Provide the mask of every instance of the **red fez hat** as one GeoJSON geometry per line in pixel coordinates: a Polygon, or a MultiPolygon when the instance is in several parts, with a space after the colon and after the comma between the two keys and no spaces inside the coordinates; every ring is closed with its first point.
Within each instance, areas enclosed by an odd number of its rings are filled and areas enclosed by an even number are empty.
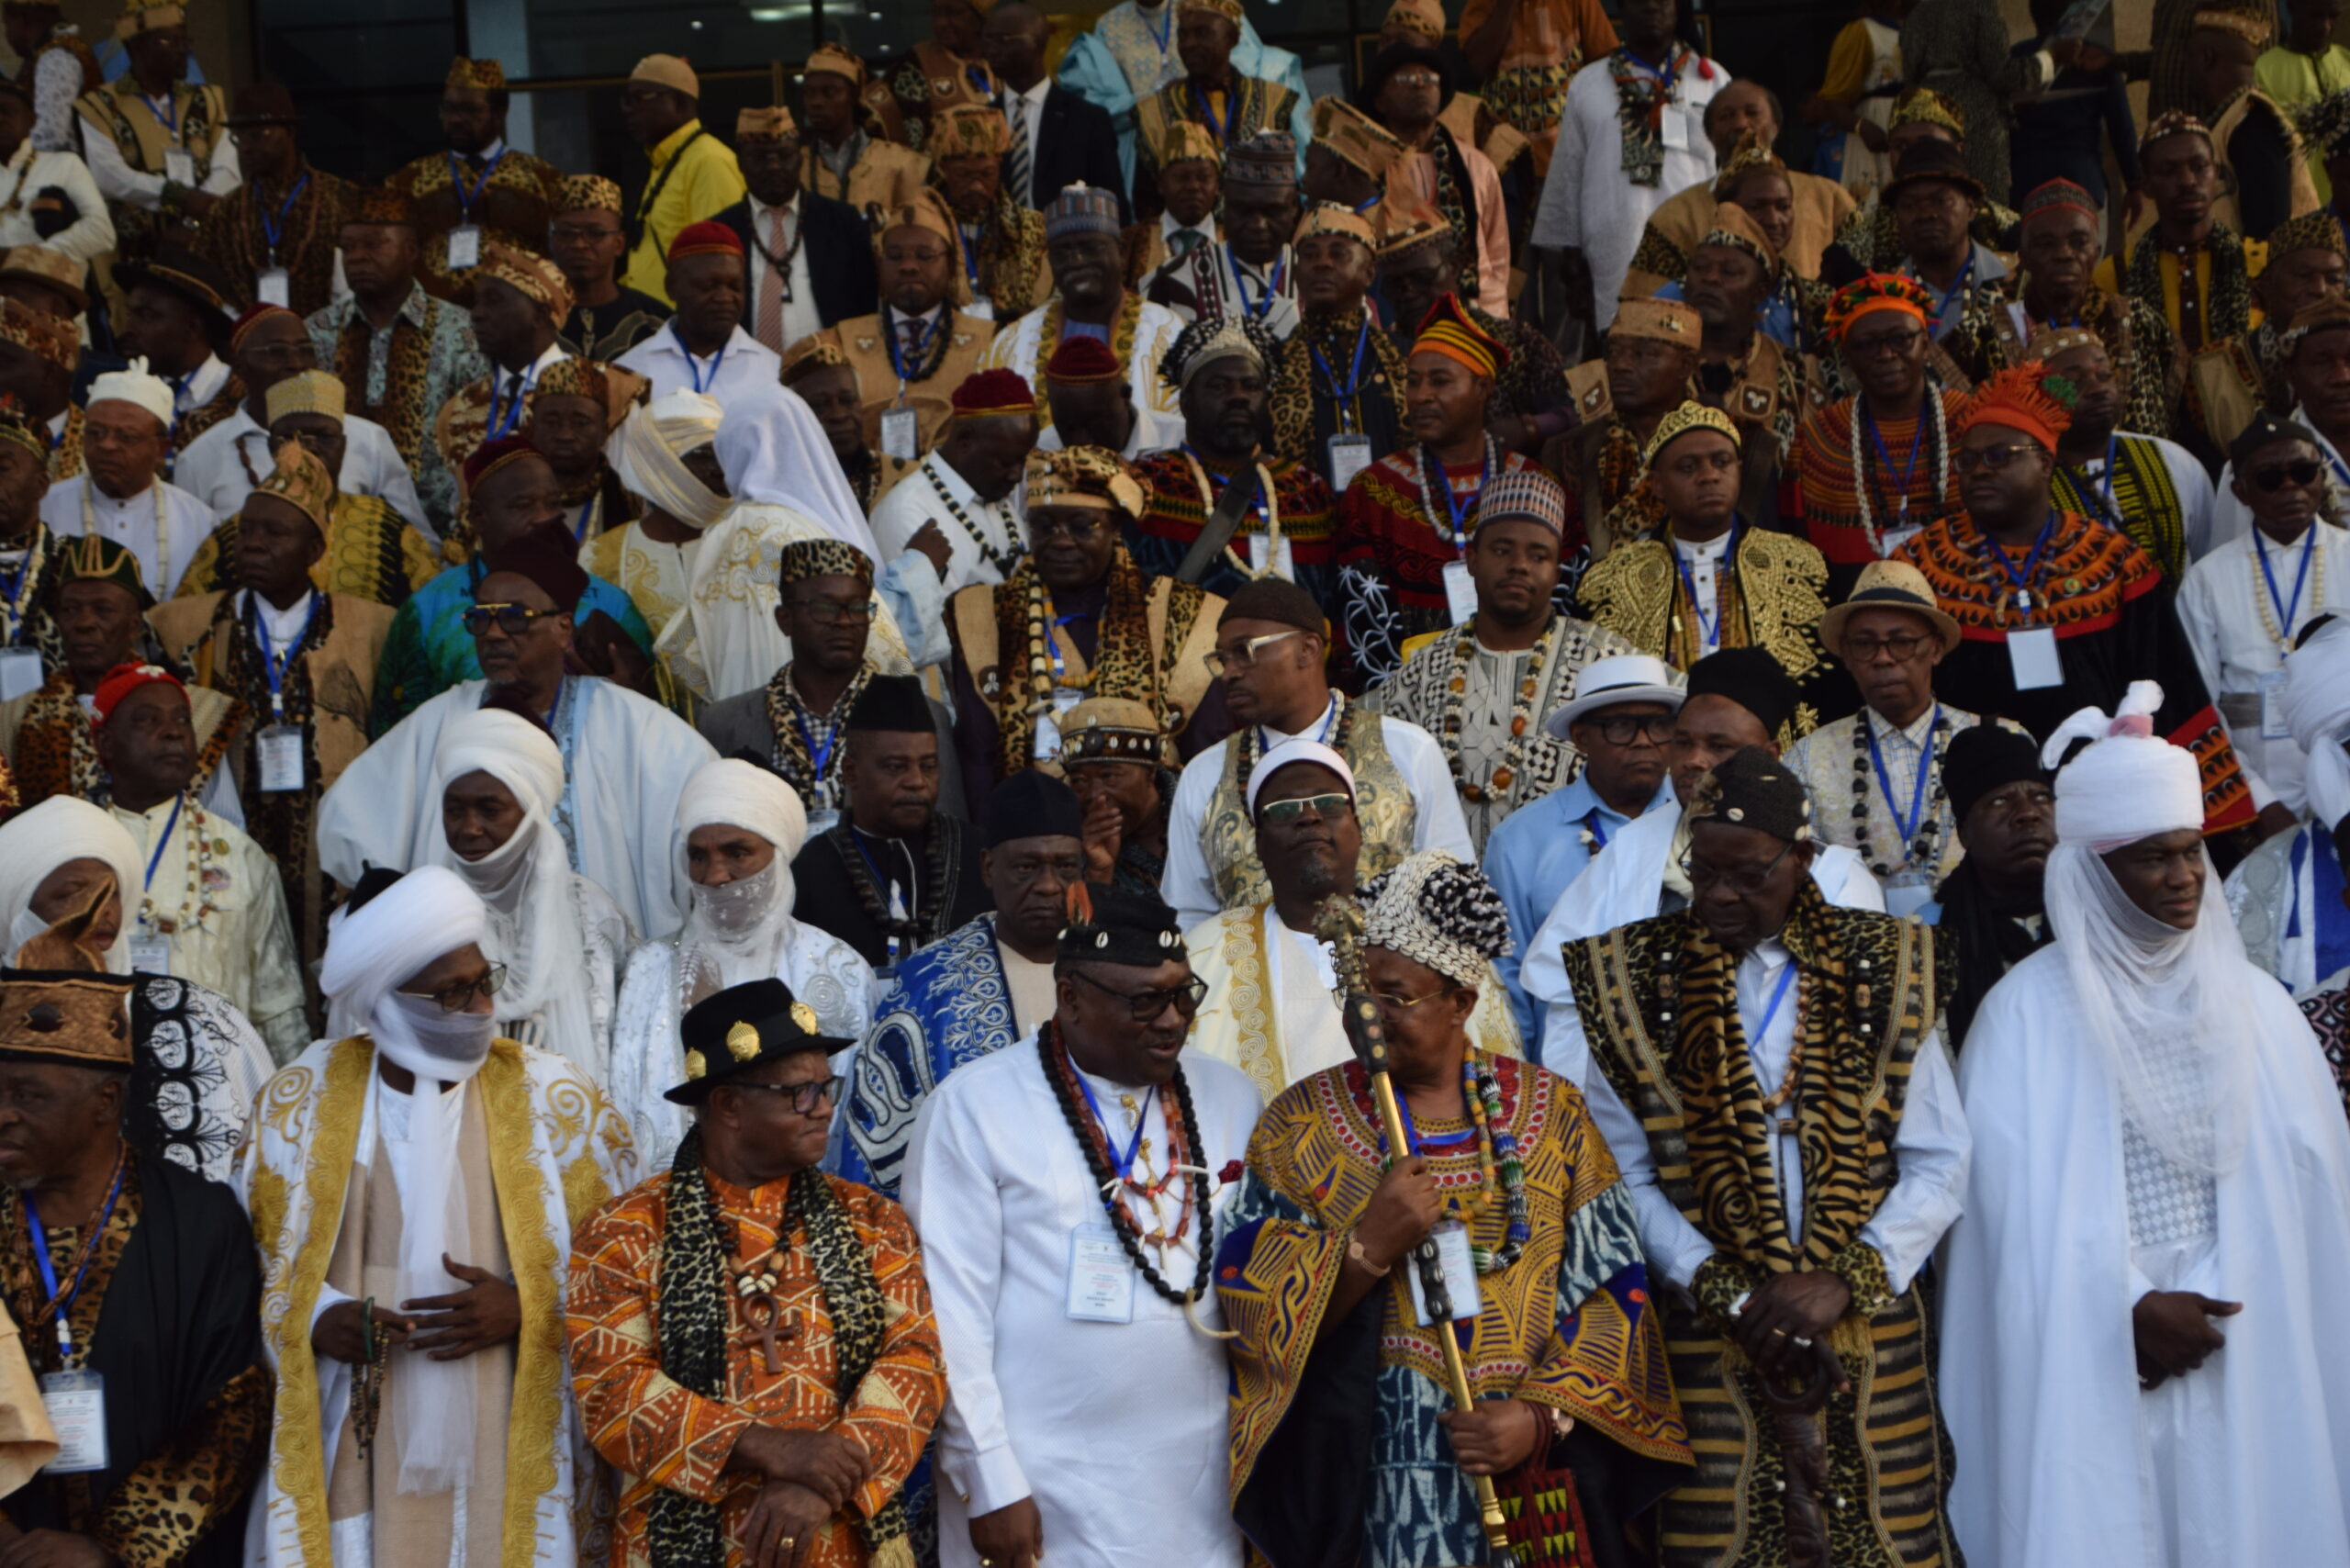
{"type": "Polygon", "coordinates": [[[269,303],[255,303],[238,317],[230,330],[231,353],[238,352],[254,326],[274,315],[289,316],[298,322],[303,319],[285,307],[269,303]]]}
{"type": "Polygon", "coordinates": [[[671,264],[693,255],[722,253],[742,256],[744,252],[741,239],[731,227],[714,220],[702,220],[689,225],[678,232],[671,243],[666,259],[671,264]]]}
{"type": "Polygon", "coordinates": [[[128,663],[116,666],[101,678],[94,698],[97,723],[104,724],[123,699],[140,687],[151,684],[168,684],[185,697],[185,687],[179,678],[160,666],[141,663],[128,663]]]}
{"type": "Polygon", "coordinates": [[[511,463],[524,457],[539,455],[536,447],[518,434],[483,442],[466,457],[461,468],[462,487],[469,498],[489,476],[511,463]]]}
{"type": "Polygon", "coordinates": [[[956,417],[978,418],[1000,415],[1034,415],[1036,411],[1035,398],[1028,382],[1013,370],[999,368],[978,371],[968,377],[952,393],[951,403],[956,417]]]}
{"type": "Polygon", "coordinates": [[[1094,383],[1126,380],[1126,368],[1119,361],[1113,350],[1102,339],[1080,334],[1064,338],[1045,364],[1044,374],[1047,380],[1068,384],[1094,383]]]}

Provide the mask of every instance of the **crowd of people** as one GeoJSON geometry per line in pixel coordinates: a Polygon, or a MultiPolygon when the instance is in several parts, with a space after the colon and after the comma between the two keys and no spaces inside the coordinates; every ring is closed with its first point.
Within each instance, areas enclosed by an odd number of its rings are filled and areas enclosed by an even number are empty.
{"type": "Polygon", "coordinates": [[[1074,36],[1031,0],[934,0],[929,39],[895,62],[819,48],[783,103],[707,126],[692,64],[650,55],[619,96],[650,171],[639,189],[510,147],[500,62],[450,65],[437,147],[375,185],[315,168],[285,87],[194,84],[183,7],[133,0],[98,48],[43,0],[7,0],[0,308],[0,1566],[1233,1568],[2177,1568],[2350,1563],[2350,1359],[2323,1348],[2350,1286],[2350,85],[2332,0],[2157,0],[2151,51],[2114,54],[2053,3],[2015,40],[1989,0],[1864,0],[1797,108],[1709,56],[1676,0],[1393,0],[1343,95],[1318,96],[1234,0],[1124,0],[1074,36]]]}

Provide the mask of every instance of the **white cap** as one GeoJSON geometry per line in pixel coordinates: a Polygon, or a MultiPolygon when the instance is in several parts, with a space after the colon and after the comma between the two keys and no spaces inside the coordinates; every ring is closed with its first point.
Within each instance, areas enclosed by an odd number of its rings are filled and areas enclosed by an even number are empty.
{"type": "Polygon", "coordinates": [[[1246,805],[1253,821],[1259,797],[1268,781],[1277,771],[1293,764],[1312,764],[1328,769],[1339,778],[1351,799],[1357,789],[1350,767],[1337,751],[1319,742],[1292,737],[1277,744],[1257,761],[1250,774],[1246,805]]]}
{"type": "Polygon", "coordinates": [[[175,420],[174,395],[169,384],[147,372],[148,361],[142,357],[132,359],[125,370],[102,374],[94,379],[87,400],[90,404],[109,400],[128,402],[152,413],[168,433],[175,420]]]}
{"type": "Polygon", "coordinates": [[[1658,657],[1643,654],[1628,654],[1595,660],[1578,672],[1572,700],[1551,714],[1544,726],[1549,734],[1564,740],[1572,724],[1595,710],[1625,702],[1661,702],[1676,713],[1685,700],[1681,675],[1658,657]]]}

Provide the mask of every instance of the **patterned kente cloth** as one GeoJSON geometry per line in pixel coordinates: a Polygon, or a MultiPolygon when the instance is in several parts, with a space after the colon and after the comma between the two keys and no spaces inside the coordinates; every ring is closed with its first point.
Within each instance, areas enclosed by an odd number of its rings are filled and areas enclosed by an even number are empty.
{"type": "Polygon", "coordinates": [[[1664,1568],[1760,1568],[1786,1562],[1780,1443],[1761,1408],[1759,1380],[1724,1332],[1731,1302],[1781,1272],[1832,1270],[1852,1284],[1854,1306],[1830,1333],[1852,1381],[1852,1393],[1830,1394],[1824,1413],[1830,1495],[1852,1505],[1825,1510],[1834,1562],[1857,1568],[1925,1568],[1961,1562],[1943,1513],[1953,1460],[1931,1388],[1926,1310],[1917,1287],[1891,1297],[1883,1260],[1860,1234],[1900,1177],[1893,1152],[1916,1053],[1927,1046],[1953,980],[1943,936],[1919,923],[1832,906],[1804,879],[1781,936],[1800,969],[1794,998],[1802,1072],[1795,1103],[1803,1171],[1801,1242],[1793,1239],[1774,1172],[1772,1119],[1742,1036],[1735,988],[1739,956],[1715,942],[1692,913],[1658,916],[1566,946],[1563,955],[1597,1068],[1646,1130],[1663,1193],[1718,1249],[1694,1280],[1695,1305],[1677,1291],[1663,1300],[1674,1384],[1682,1396],[1699,1467],[1695,1482],[1662,1503],[1657,1521],[1664,1568]]]}
{"type": "Polygon", "coordinates": [[[1382,457],[1404,443],[1402,423],[1405,355],[1378,326],[1365,307],[1341,316],[1307,316],[1281,344],[1267,371],[1274,450],[1330,477],[1329,439],[1341,431],[1369,437],[1371,458],[1382,457]]]}
{"type": "MultiPolygon", "coordinates": [[[[1270,477],[1272,505],[1282,538],[1289,542],[1295,582],[1313,595],[1334,622],[1338,619],[1337,502],[1316,467],[1264,451],[1247,470],[1177,448],[1143,457],[1133,465],[1148,492],[1144,513],[1128,534],[1136,564],[1151,575],[1172,576],[1200,532],[1225,485],[1235,480],[1261,488],[1261,477],[1270,477]]],[[[1254,563],[1249,539],[1268,532],[1262,498],[1250,502],[1225,550],[1201,576],[1200,587],[1226,599],[1253,575],[1236,563],[1254,563]]]]}
{"type": "MultiPolygon", "coordinates": [[[[1486,1562],[1472,1483],[1458,1469],[1437,1417],[1450,1406],[1440,1346],[1413,1311],[1402,1264],[1342,1322],[1326,1320],[1352,1234],[1386,1170],[1385,1139],[1363,1070],[1350,1064],[1317,1072],[1281,1092],[1259,1120],[1217,1258],[1216,1284],[1234,1340],[1231,1496],[1245,1532],[1268,1520],[1278,1535],[1362,1531],[1365,1568],[1409,1568],[1486,1562]],[[1343,1384],[1373,1385],[1342,1426],[1330,1420],[1324,1402],[1343,1384]],[[1299,1486],[1306,1466],[1323,1480],[1319,1487],[1299,1486]]],[[[1628,1506],[1689,1475],[1688,1433],[1667,1372],[1664,1333],[1651,1300],[1631,1197],[1579,1092],[1538,1067],[1472,1048],[1470,1064],[1494,1076],[1503,1109],[1494,1131],[1516,1139],[1531,1237],[1513,1264],[1475,1279],[1480,1308],[1463,1345],[1472,1387],[1480,1397],[1513,1397],[1557,1410],[1617,1447],[1628,1506]]],[[[1416,1128],[1449,1218],[1466,1221],[1474,1246],[1499,1250],[1508,1219],[1481,1165],[1486,1140],[1468,1114],[1456,1120],[1420,1119],[1416,1128]]]]}
{"type": "MultiPolygon", "coordinates": [[[[1729,568],[1720,576],[1719,646],[1760,646],[1768,650],[1797,682],[1809,682],[1830,665],[1816,631],[1827,606],[1823,594],[1829,572],[1818,550],[1789,535],[1741,525],[1728,555],[1729,568]]],[[[1583,575],[1576,595],[1585,618],[1628,639],[1636,648],[1684,670],[1708,649],[1669,541],[1652,537],[1621,544],[1583,575]]]]}
{"type": "Polygon", "coordinates": [[[899,1194],[905,1156],[918,1115],[929,1093],[960,1066],[1018,1043],[1017,1026],[996,933],[996,914],[980,915],[900,964],[876,1008],[874,1028],[857,1057],[843,1106],[843,1128],[835,1161],[837,1174],[894,1198],[899,1194]]]}
{"type": "Polygon", "coordinates": [[[1961,625],[1961,644],[1936,668],[1936,694],[1964,710],[2011,718],[2042,739],[2080,707],[2094,705],[2110,712],[2133,679],[2153,678],[2164,688],[2164,702],[2154,720],[2154,733],[2196,753],[2201,767],[2207,834],[2226,831],[2254,819],[2253,801],[2173,605],[2175,593],[2152,557],[2129,536],[2076,513],[2059,511],[2029,585],[2032,606],[2028,617],[2016,608],[2017,588],[1983,534],[1964,512],[1933,524],[1894,555],[1922,571],[1941,605],[1961,625]],[[2053,626],[2062,663],[2061,685],[2018,690],[2007,639],[2009,629],[2053,626]]]}
{"type": "MultiPolygon", "coordinates": [[[[664,1373],[661,1339],[663,1238],[671,1221],[671,1173],[653,1176],[594,1215],[576,1232],[565,1316],[572,1386],[588,1440],[622,1473],[610,1562],[636,1568],[662,1562],[651,1538],[658,1498],[666,1489],[718,1507],[720,1541],[728,1561],[741,1561],[742,1528],[762,1478],[727,1464],[736,1440],[754,1425],[795,1431],[834,1430],[862,1445],[872,1470],[844,1509],[827,1519],[795,1561],[813,1568],[866,1568],[869,1559],[855,1526],[900,1495],[945,1402],[945,1366],[912,1223],[894,1201],[813,1169],[745,1190],[703,1170],[725,1256],[723,1400],[698,1394],[664,1373]],[[827,1182],[881,1294],[879,1348],[851,1397],[838,1388],[840,1357],[848,1329],[822,1285],[808,1226],[793,1222],[786,1203],[796,1182],[827,1182]],[[743,1272],[773,1273],[778,1346],[784,1371],[769,1372],[744,1293],[733,1287],[743,1272]]],[[[912,1568],[904,1538],[869,1560],[876,1568],[912,1568]]]]}
{"type": "Polygon", "coordinates": [[[2156,562],[2169,584],[2181,584],[2188,566],[2187,515],[2172,472],[2155,441],[2141,434],[2117,434],[2113,439],[2109,481],[2113,494],[2109,503],[2103,484],[2060,462],[2053,465],[2049,498],[2061,510],[2087,514],[2124,532],[2156,562]]]}
{"type": "Polygon", "coordinates": [[[453,270],[447,265],[447,233],[460,222],[460,193],[453,182],[453,163],[463,170],[464,190],[474,193],[468,219],[483,230],[481,240],[543,255],[563,173],[549,162],[509,146],[502,151],[495,165],[475,170],[445,149],[413,161],[393,174],[386,184],[410,198],[424,254],[419,274],[425,289],[442,300],[456,300],[471,278],[472,268],[453,270]]]}
{"type": "MultiPolygon", "coordinates": [[[[1527,322],[1493,316],[1467,301],[1474,288],[1473,276],[1457,299],[1465,316],[1508,350],[1509,360],[1496,374],[1489,415],[1529,418],[1572,403],[1572,393],[1566,383],[1567,368],[1556,345],[1545,335],[1527,322]]],[[[1391,339],[1406,358],[1417,336],[1417,323],[1397,322],[1390,327],[1391,339]]],[[[1472,253],[1461,262],[1463,272],[1472,274],[1477,263],[1472,253]]]]}
{"type": "MultiPolygon", "coordinates": [[[[331,510],[325,552],[308,574],[314,588],[396,609],[442,569],[426,541],[386,502],[376,497],[338,493],[331,510]]],[[[192,559],[174,597],[221,590],[236,584],[235,550],[240,519],[233,515],[219,524],[192,559]]]]}
{"type": "Polygon", "coordinates": [[[1443,582],[1445,564],[1464,559],[1468,542],[1474,534],[1483,488],[1493,477],[1534,466],[1516,452],[1496,451],[1489,437],[1487,453],[1477,462],[1457,468],[1438,463],[1424,443],[1415,442],[1382,458],[1356,478],[1339,501],[1340,588],[1346,642],[1355,666],[1368,685],[1386,679],[1402,666],[1404,644],[1411,639],[1454,624],[1443,582]],[[1447,489],[1460,512],[1457,521],[1448,509],[1447,489]]]}
{"type": "Polygon", "coordinates": [[[1934,386],[1930,380],[1926,395],[1940,398],[1944,417],[1938,431],[1930,407],[1920,407],[1920,420],[1872,420],[1863,416],[1857,394],[1812,410],[1803,420],[1796,443],[1795,468],[1805,534],[1829,563],[1841,567],[1858,567],[1881,557],[1862,523],[1863,487],[1866,487],[1867,514],[1880,539],[1892,529],[1919,526],[1961,509],[1957,476],[1951,460],[1961,394],[1934,386]],[[1852,459],[1855,418],[1860,418],[1858,473],[1852,459]]]}
{"type": "Polygon", "coordinates": [[[1296,101],[1294,93],[1281,84],[1240,74],[1236,69],[1230,73],[1230,89],[1216,95],[1223,100],[1218,111],[1187,77],[1169,83],[1135,104],[1137,152],[1147,164],[1155,168],[1155,150],[1164,144],[1169,128],[1176,123],[1196,124],[1206,129],[1221,150],[1244,141],[1260,131],[1288,131],[1296,101]]]}
{"type": "MultiPolygon", "coordinates": [[[[1358,876],[1364,881],[1397,865],[1414,852],[1417,805],[1386,746],[1382,719],[1336,691],[1326,743],[1347,761],[1355,779],[1355,812],[1362,835],[1358,876]]],[[[1267,902],[1271,895],[1269,881],[1256,852],[1254,825],[1245,805],[1247,783],[1261,753],[1259,728],[1254,724],[1240,726],[1224,743],[1224,767],[1203,819],[1202,846],[1222,908],[1267,902]]]]}
{"type": "MultiPolygon", "coordinates": [[[[2113,295],[2091,285],[2070,324],[2094,330],[2105,346],[2124,398],[2120,428],[2145,434],[2169,436],[2184,366],[2175,338],[2159,309],[2138,298],[2113,295]]],[[[2025,362],[2025,347],[2032,334],[2054,323],[2031,316],[2020,302],[2021,274],[2012,274],[1975,287],[1962,305],[1959,324],[1940,341],[1940,347],[1969,383],[1956,388],[1963,393],[1999,371],[2025,362]]]]}
{"type": "Polygon", "coordinates": [[[340,177],[314,168],[304,160],[288,185],[268,193],[251,181],[221,197],[204,221],[195,240],[195,251],[220,268],[226,278],[230,306],[240,312],[256,302],[259,273],[273,263],[265,221],[279,224],[274,263],[287,270],[287,301],[293,310],[306,317],[326,308],[331,301],[337,250],[344,214],[354,203],[359,187],[340,177]]]}

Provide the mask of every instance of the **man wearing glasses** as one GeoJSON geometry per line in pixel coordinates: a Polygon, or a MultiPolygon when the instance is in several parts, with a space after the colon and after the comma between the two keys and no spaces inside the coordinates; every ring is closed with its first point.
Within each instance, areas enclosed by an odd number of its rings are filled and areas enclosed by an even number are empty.
{"type": "Polygon", "coordinates": [[[358,885],[330,940],[319,976],[335,1025],[263,1090],[279,1114],[253,1129],[240,1193],[255,1218],[265,1274],[285,1291],[263,1327],[284,1388],[256,1499],[256,1563],[310,1562],[307,1542],[322,1535],[385,1559],[414,1549],[439,1563],[551,1568],[575,1561],[569,1535],[532,1522],[565,1518],[592,1482],[595,1457],[561,1392],[566,1264],[573,1228],[636,1181],[629,1128],[594,1082],[559,1056],[498,1036],[495,1015],[505,977],[480,949],[488,925],[483,902],[452,869],[430,865],[403,876],[378,868],[358,885]],[[509,1555],[502,1543],[536,1535],[534,1551],[509,1555]],[[535,1441],[545,1463],[509,1466],[535,1441]]]}
{"type": "Polygon", "coordinates": [[[1243,1544],[1227,1509],[1227,1365],[1211,1271],[1260,1098],[1239,1070],[1184,1048],[1206,985],[1192,972],[1173,912],[1153,896],[1073,885],[1055,958],[1055,1013],[1029,1040],[959,1068],[937,1089],[916,1127],[902,1185],[934,1297],[951,1390],[939,1437],[938,1540],[943,1568],[1033,1568],[1040,1561],[1181,1562],[1190,1568],[1239,1568],[1243,1544]]]}

